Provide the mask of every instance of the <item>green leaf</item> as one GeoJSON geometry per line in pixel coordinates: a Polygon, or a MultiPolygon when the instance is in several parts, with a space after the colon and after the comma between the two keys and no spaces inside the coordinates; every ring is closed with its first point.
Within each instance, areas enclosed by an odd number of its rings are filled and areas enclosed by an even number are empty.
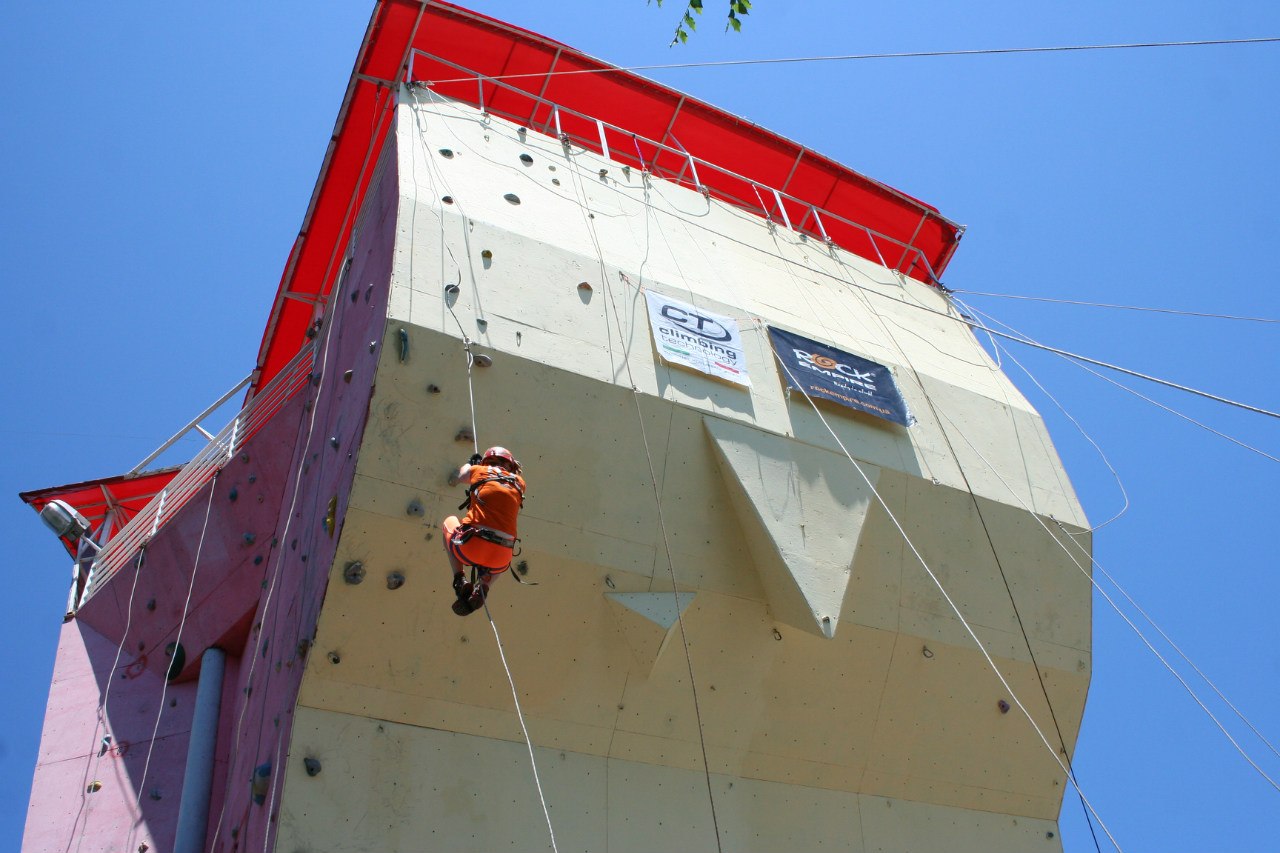
{"type": "Polygon", "coordinates": [[[677,29],[676,35],[679,40],[682,44],[687,42],[688,38],[688,33],[682,29],[677,29]]]}
{"type": "Polygon", "coordinates": [[[735,32],[741,32],[741,22],[738,18],[734,17],[730,17],[728,20],[728,26],[731,26],[735,32]]]}
{"type": "Polygon", "coordinates": [[[749,0],[735,0],[737,13],[741,15],[745,15],[749,14],[750,3],[749,0]]]}
{"type": "Polygon", "coordinates": [[[684,23],[688,26],[690,30],[696,30],[696,21],[690,13],[686,11],[683,19],[684,23]]]}
{"type": "Polygon", "coordinates": [[[703,4],[702,0],[690,0],[689,4],[689,8],[700,14],[702,13],[703,9],[703,4]]]}

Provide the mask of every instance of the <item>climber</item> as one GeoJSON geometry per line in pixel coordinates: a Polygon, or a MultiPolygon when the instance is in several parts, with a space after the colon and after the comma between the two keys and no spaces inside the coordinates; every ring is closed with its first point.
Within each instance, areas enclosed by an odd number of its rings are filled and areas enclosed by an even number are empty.
{"type": "Polygon", "coordinates": [[[520,474],[521,466],[509,450],[499,446],[489,448],[482,454],[475,454],[457,471],[457,481],[468,483],[467,498],[459,509],[468,508],[461,521],[455,516],[448,516],[442,523],[446,552],[453,571],[453,586],[457,599],[451,607],[461,617],[482,608],[494,577],[509,569],[517,539],[517,517],[523,505],[525,482],[520,474]],[[473,568],[472,581],[467,581],[463,572],[468,565],[473,568]]]}

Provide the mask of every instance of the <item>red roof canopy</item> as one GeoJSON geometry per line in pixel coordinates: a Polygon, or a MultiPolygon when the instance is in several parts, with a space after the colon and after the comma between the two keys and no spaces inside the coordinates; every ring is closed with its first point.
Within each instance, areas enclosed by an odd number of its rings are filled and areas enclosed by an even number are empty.
{"type": "Polygon", "coordinates": [[[554,135],[551,102],[559,108],[560,131],[600,151],[600,132],[592,118],[623,129],[604,133],[612,158],[706,190],[715,197],[755,209],[804,231],[826,236],[842,248],[901,271],[921,281],[936,282],[955,251],[962,229],[934,208],[780,136],[664,86],[596,60],[558,42],[451,4],[416,0],[379,0],[362,44],[303,225],[290,254],[260,348],[255,389],[270,379],[302,346],[316,307],[330,292],[357,213],[392,120],[397,84],[411,76],[439,93],[554,135]],[[704,168],[696,181],[683,171],[688,159],[670,149],[684,151],[725,171],[704,168]],[[776,188],[786,199],[758,188],[776,188]],[[810,208],[819,208],[820,224],[810,208]]]}
{"type": "MultiPolygon", "coordinates": [[[[38,512],[52,500],[63,500],[85,516],[95,533],[99,531],[108,513],[114,509],[113,530],[117,531],[131,520],[149,501],[163,490],[180,470],[180,466],[154,470],[131,476],[124,475],[20,493],[19,497],[38,512]]],[[[76,556],[74,546],[66,545],[72,556],[76,556]]]]}

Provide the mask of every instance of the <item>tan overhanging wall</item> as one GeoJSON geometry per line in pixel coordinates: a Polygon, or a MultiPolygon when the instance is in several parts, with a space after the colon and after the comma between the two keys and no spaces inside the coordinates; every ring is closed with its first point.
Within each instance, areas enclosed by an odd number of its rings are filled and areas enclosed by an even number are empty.
{"type": "Polygon", "coordinates": [[[392,281],[353,284],[391,288],[386,334],[349,507],[297,712],[280,811],[279,850],[546,850],[550,841],[508,684],[485,613],[455,617],[438,524],[462,498],[446,477],[471,453],[465,335],[494,362],[473,375],[478,442],[512,447],[530,483],[520,531],[530,587],[500,579],[490,605],[520,694],[560,851],[716,850],[711,803],[724,850],[1054,851],[1065,778],[1052,753],[1073,748],[1090,675],[1090,581],[1051,533],[1087,525],[1039,417],[983,352],[938,291],[730,207],[421,92],[402,92],[396,135],[400,192],[392,281]],[[764,325],[775,324],[889,366],[917,421],[910,429],[822,403],[818,409],[859,465],[851,463],[807,400],[784,389],[764,325]],[[743,329],[752,386],[747,390],[659,361],[650,337],[644,288],[735,317],[743,329]],[[1045,746],[906,541],[932,570],[1053,747],[1045,746]],[[343,581],[349,562],[363,563],[363,583],[343,581]],[[407,579],[398,590],[382,582],[393,571],[407,579]]]}

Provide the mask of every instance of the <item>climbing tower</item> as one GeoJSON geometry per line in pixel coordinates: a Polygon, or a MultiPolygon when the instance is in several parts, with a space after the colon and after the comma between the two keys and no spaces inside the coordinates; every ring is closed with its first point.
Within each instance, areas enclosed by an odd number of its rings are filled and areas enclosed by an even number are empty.
{"type": "Polygon", "coordinates": [[[242,412],[187,466],[26,493],[36,510],[63,502],[87,518],[57,660],[24,850],[180,850],[1051,851],[1091,669],[1087,524],[1038,415],[980,348],[939,282],[962,230],[933,208],[758,127],[545,38],[446,3],[384,0],[375,7],[302,231],[290,254],[242,412]],[[498,580],[486,611],[455,617],[439,525],[463,496],[449,476],[477,447],[502,443],[517,453],[529,484],[513,576],[498,580]]]}

